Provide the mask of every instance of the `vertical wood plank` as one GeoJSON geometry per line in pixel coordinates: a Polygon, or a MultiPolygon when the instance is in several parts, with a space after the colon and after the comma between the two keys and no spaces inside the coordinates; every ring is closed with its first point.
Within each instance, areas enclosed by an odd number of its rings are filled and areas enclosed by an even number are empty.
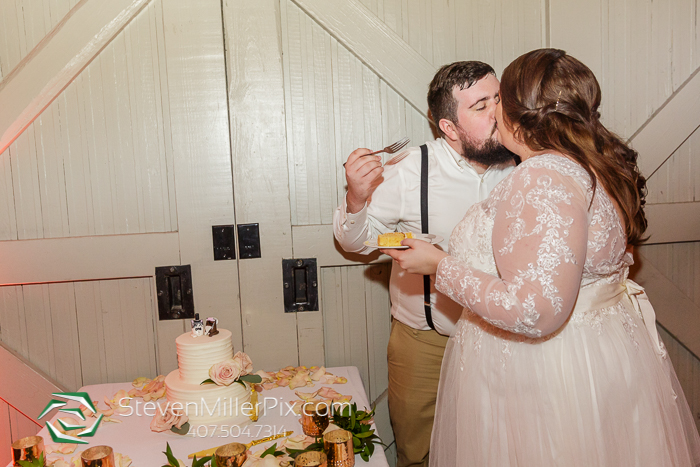
{"type": "Polygon", "coordinates": [[[56,369],[55,374],[51,375],[54,380],[71,391],[75,391],[83,386],[80,352],[80,340],[78,332],[78,325],[75,300],[75,291],[73,283],[57,283],[48,285],[50,308],[50,320],[52,324],[54,365],[56,369]]]}
{"type": "Polygon", "coordinates": [[[24,415],[13,408],[9,406],[10,429],[12,440],[13,442],[19,439],[37,434],[41,427],[24,415]]]}
{"type": "Polygon", "coordinates": [[[36,164],[33,126],[31,126],[9,146],[16,216],[18,239],[26,239],[37,238],[42,230],[41,221],[41,208],[37,174],[38,170],[36,164]]]}
{"type": "Polygon", "coordinates": [[[11,165],[10,147],[0,154],[0,240],[17,240],[17,233],[15,207],[15,199],[13,190],[12,169],[11,165]]]}
{"type": "Polygon", "coordinates": [[[94,230],[89,227],[88,201],[91,197],[88,186],[86,186],[84,175],[86,171],[85,162],[82,156],[82,144],[79,108],[75,82],[70,85],[57,100],[61,98],[61,106],[64,111],[61,116],[61,127],[66,129],[65,141],[67,148],[65,155],[64,164],[67,204],[70,236],[83,236],[90,235],[94,230]]]}
{"type": "Polygon", "coordinates": [[[37,136],[38,181],[39,179],[42,222],[43,230],[39,236],[45,238],[65,237],[68,233],[68,216],[66,203],[62,145],[56,138],[60,131],[56,124],[59,120],[58,107],[58,101],[54,101],[35,122],[33,126],[40,129],[37,136]]]}
{"type": "MultiPolygon", "coordinates": [[[[167,79],[167,89],[174,167],[175,196],[182,264],[191,264],[195,309],[202,316],[217,316],[222,327],[232,330],[234,348],[242,348],[243,337],[239,304],[239,280],[236,261],[213,261],[212,226],[252,222],[260,224],[263,260],[247,260],[256,264],[270,260],[275,256],[266,236],[268,225],[261,212],[274,221],[280,222],[276,212],[254,204],[250,217],[238,219],[234,216],[230,130],[236,137],[240,128],[229,124],[229,110],[227,103],[226,70],[221,1],[206,0],[198,2],[161,2],[167,79]]],[[[238,199],[242,206],[252,202],[247,193],[258,193],[267,197],[267,186],[257,178],[258,174],[271,172],[270,165],[285,173],[284,160],[275,161],[267,159],[268,154],[284,155],[283,99],[278,111],[279,127],[272,128],[270,116],[274,107],[263,105],[261,98],[277,92],[281,97],[282,81],[273,77],[266,57],[254,67],[261,71],[258,90],[245,86],[241,93],[249,102],[247,106],[239,106],[232,93],[230,113],[237,116],[239,122],[254,122],[251,139],[256,142],[255,149],[244,145],[241,152],[258,164],[259,168],[247,167],[236,177],[248,182],[251,190],[244,190],[238,199]],[[282,144],[278,147],[270,143],[277,137],[282,144]],[[265,122],[265,131],[260,130],[261,122],[265,122]],[[258,119],[255,112],[266,117],[258,119]]],[[[257,282],[259,277],[269,277],[268,270],[280,269],[278,257],[262,269],[242,270],[249,280],[257,282]]],[[[261,45],[277,47],[277,40],[271,40],[270,31],[276,32],[277,18],[272,17],[261,45]]],[[[241,23],[254,27],[242,9],[231,14],[241,23]]],[[[270,339],[255,336],[253,340],[263,348],[270,339]]],[[[265,334],[270,327],[269,320],[263,319],[260,331],[265,334]]],[[[287,179],[269,174],[275,185],[287,179]]],[[[279,350],[288,356],[291,348],[280,345],[279,350]]],[[[231,48],[238,47],[236,39],[225,41],[231,48]]],[[[229,60],[231,77],[238,67],[229,60]]],[[[259,49],[247,49],[248,53],[258,57],[259,49]]],[[[258,318],[265,314],[256,309],[252,313],[258,318]]],[[[273,201],[278,205],[283,198],[276,196],[273,201]]],[[[275,327],[281,335],[286,326],[275,327]]],[[[285,201],[287,215],[281,217],[289,219],[288,206],[285,201]]],[[[273,243],[279,242],[279,236],[275,234],[273,243]]],[[[255,288],[253,282],[242,287],[255,288]]],[[[237,53],[231,51],[231,57],[239,57],[237,53]]],[[[263,30],[256,30],[255,34],[263,34],[263,30]]],[[[266,304],[264,310],[272,308],[266,304]]]]}
{"type": "Polygon", "coordinates": [[[368,394],[370,401],[376,401],[388,387],[388,374],[387,349],[391,327],[391,306],[389,298],[389,279],[391,268],[391,263],[380,263],[380,264],[368,266],[363,275],[367,281],[366,288],[365,303],[366,309],[367,343],[369,367],[369,382],[370,390],[368,394]]]}
{"type": "Polygon", "coordinates": [[[324,335],[323,324],[323,310],[319,311],[303,312],[297,314],[297,327],[298,345],[299,363],[308,367],[325,365],[324,335]]]}
{"type": "Polygon", "coordinates": [[[28,359],[29,353],[27,338],[27,326],[25,318],[25,305],[22,290],[22,286],[4,286],[0,288],[0,340],[9,348],[26,359],[28,359]]]}
{"type": "Polygon", "coordinates": [[[54,336],[48,284],[22,285],[24,304],[24,312],[27,328],[28,360],[38,368],[43,373],[53,378],[56,374],[56,368],[54,356],[54,339],[61,336],[54,336]]]}
{"type": "Polygon", "coordinates": [[[107,77],[102,74],[103,61],[107,60],[111,50],[90,64],[84,72],[86,85],[83,91],[89,95],[84,112],[87,127],[90,128],[88,135],[90,149],[89,153],[91,172],[92,204],[95,212],[94,222],[96,234],[104,234],[122,232],[120,223],[117,219],[115,209],[119,199],[115,195],[114,191],[116,187],[112,170],[112,152],[110,147],[108,134],[117,129],[115,125],[110,127],[108,114],[111,114],[111,102],[104,97],[114,85],[104,86],[107,77]]]}
{"type": "Polygon", "coordinates": [[[74,284],[75,290],[76,312],[78,323],[78,330],[80,338],[80,351],[83,385],[98,384],[108,382],[108,374],[106,360],[105,339],[103,333],[104,329],[102,325],[102,311],[100,289],[100,281],[93,282],[80,282],[74,284]]]}
{"type": "Polygon", "coordinates": [[[285,136],[285,108],[284,85],[279,26],[281,20],[279,2],[274,0],[251,2],[244,0],[226,0],[223,9],[228,73],[231,144],[234,166],[236,217],[238,223],[257,222],[260,226],[262,258],[239,261],[240,288],[245,350],[259,367],[272,368],[298,364],[297,334],[289,331],[296,328],[296,315],[284,313],[281,260],[292,257],[287,155],[285,136]],[[258,286],[260,277],[264,277],[268,286],[262,294],[258,286]]]}

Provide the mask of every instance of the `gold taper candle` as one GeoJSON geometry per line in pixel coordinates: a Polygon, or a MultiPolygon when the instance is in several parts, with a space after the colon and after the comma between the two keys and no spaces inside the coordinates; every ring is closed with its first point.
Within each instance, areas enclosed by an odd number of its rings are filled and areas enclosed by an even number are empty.
{"type": "Polygon", "coordinates": [[[81,453],[81,461],[82,467],[115,467],[115,460],[113,450],[111,447],[102,445],[100,446],[95,446],[87,449],[81,453]]]}
{"type": "Polygon", "coordinates": [[[298,455],[297,456],[294,463],[295,467],[327,467],[327,457],[325,453],[318,451],[313,451],[309,452],[305,452],[298,455]]]}
{"type": "Polygon", "coordinates": [[[18,460],[28,461],[32,461],[35,459],[39,459],[44,451],[44,444],[42,436],[30,436],[14,441],[11,446],[12,454],[13,466],[19,466],[18,460]]]}
{"type": "Polygon", "coordinates": [[[246,445],[239,443],[231,443],[220,447],[215,451],[214,455],[218,467],[241,467],[247,458],[246,445]]]}
{"type": "Polygon", "coordinates": [[[348,431],[340,429],[325,433],[323,437],[324,441],[324,449],[327,455],[329,467],[353,467],[355,464],[355,458],[352,439],[352,434],[348,431]]]}

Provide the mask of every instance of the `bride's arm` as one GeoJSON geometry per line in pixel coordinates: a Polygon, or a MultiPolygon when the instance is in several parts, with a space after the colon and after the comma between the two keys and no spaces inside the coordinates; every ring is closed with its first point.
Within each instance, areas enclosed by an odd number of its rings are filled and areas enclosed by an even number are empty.
{"type": "Polygon", "coordinates": [[[500,278],[481,272],[450,256],[441,259],[437,271],[436,288],[497,327],[532,337],[540,337],[554,332],[565,323],[573,308],[579,289],[586,251],[588,223],[588,203],[582,187],[571,178],[549,169],[525,168],[514,173],[511,189],[495,201],[496,216],[494,220],[493,239],[494,254],[500,278]]]}

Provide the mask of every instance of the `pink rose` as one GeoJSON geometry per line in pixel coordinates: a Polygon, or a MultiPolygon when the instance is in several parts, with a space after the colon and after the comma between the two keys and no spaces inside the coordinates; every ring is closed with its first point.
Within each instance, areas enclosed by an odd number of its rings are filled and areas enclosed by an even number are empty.
{"type": "Polygon", "coordinates": [[[253,370],[253,365],[251,360],[249,356],[244,353],[239,351],[234,355],[233,359],[239,361],[242,369],[240,376],[251,374],[253,370]]]}
{"type": "Polygon", "coordinates": [[[174,408],[169,403],[164,407],[158,405],[156,413],[150,424],[150,429],[155,432],[162,432],[170,430],[174,426],[179,429],[188,421],[188,417],[181,408],[174,408]]]}
{"type": "Polygon", "coordinates": [[[240,359],[235,359],[235,358],[215,364],[210,368],[209,373],[210,378],[218,385],[225,385],[227,386],[231,384],[243,374],[243,365],[240,359]]]}

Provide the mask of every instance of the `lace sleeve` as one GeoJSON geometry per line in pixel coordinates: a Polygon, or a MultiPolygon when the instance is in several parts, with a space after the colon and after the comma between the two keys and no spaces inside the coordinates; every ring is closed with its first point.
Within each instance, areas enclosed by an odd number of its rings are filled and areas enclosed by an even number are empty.
{"type": "Polygon", "coordinates": [[[495,210],[492,245],[497,268],[501,277],[493,276],[473,268],[451,256],[442,260],[438,268],[436,282],[437,289],[499,328],[531,337],[542,337],[555,331],[565,323],[573,308],[580,284],[587,246],[588,204],[584,190],[573,178],[547,168],[523,167],[511,175],[510,186],[494,195],[489,208],[495,210]]]}

